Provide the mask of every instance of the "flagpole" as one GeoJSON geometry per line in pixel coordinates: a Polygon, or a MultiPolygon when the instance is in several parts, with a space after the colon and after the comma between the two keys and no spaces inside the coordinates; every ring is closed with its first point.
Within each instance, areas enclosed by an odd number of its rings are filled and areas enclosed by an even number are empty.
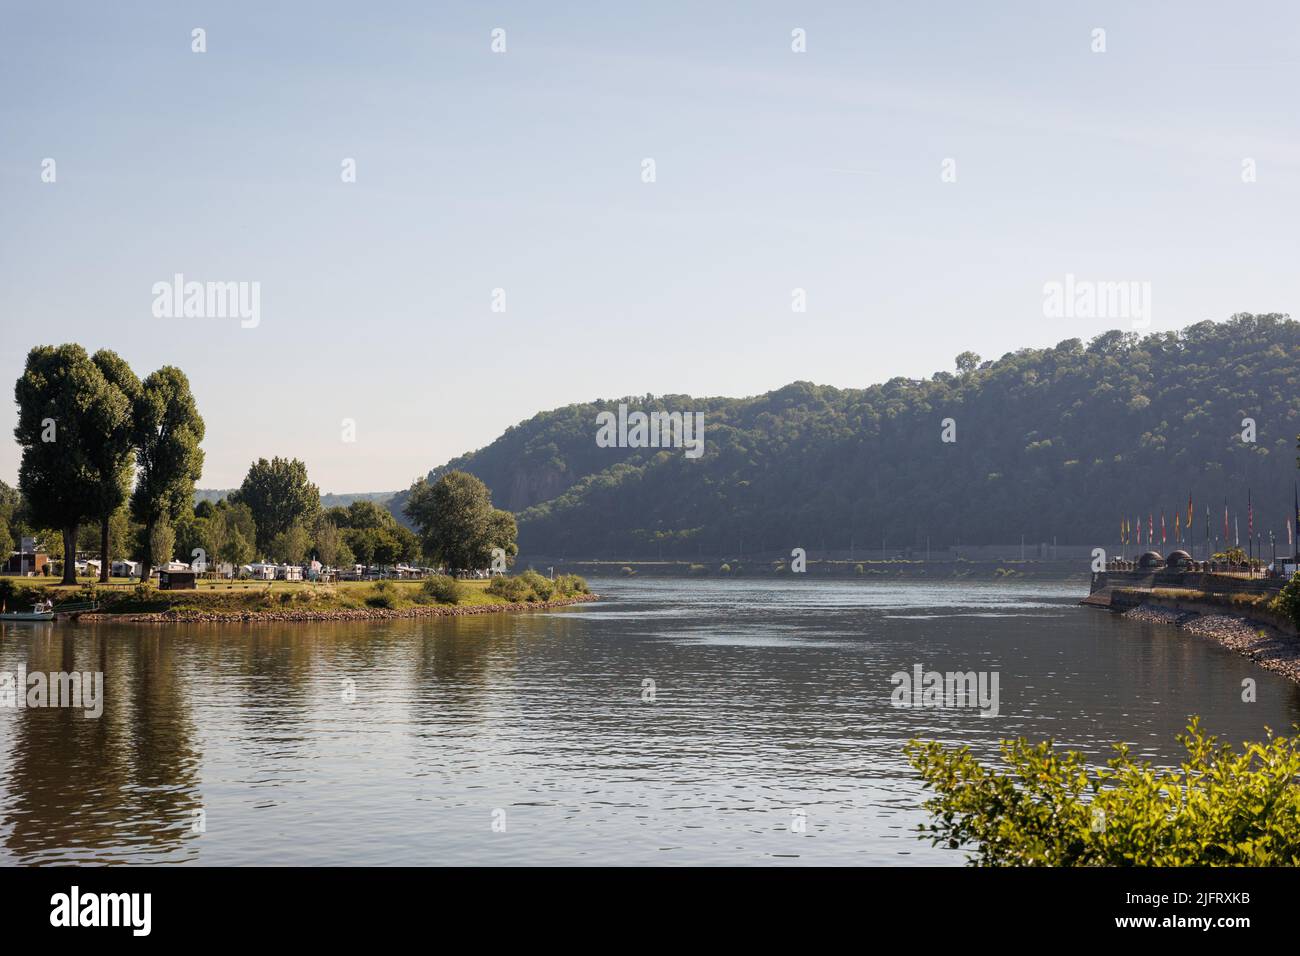
{"type": "Polygon", "coordinates": [[[1254,537],[1253,522],[1253,506],[1250,488],[1248,488],[1248,575],[1253,578],[1253,564],[1254,554],[1252,538],[1254,537]]]}

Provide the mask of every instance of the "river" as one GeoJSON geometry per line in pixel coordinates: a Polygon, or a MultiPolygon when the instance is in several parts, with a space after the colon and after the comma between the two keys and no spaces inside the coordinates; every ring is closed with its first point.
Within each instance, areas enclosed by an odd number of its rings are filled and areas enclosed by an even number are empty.
{"type": "Polygon", "coordinates": [[[100,671],[104,676],[103,716],[88,719],[81,710],[0,707],[0,864],[138,863],[267,864],[842,864],[961,865],[965,855],[916,839],[923,793],[900,751],[909,737],[937,738],[991,754],[1004,736],[1051,737],[1103,760],[1118,739],[1159,764],[1177,762],[1175,735],[1193,712],[1235,744],[1300,721],[1300,689],[1201,637],[1076,606],[1087,582],[919,584],[791,579],[779,581],[593,580],[604,600],[596,604],[525,614],[329,624],[169,625],[0,625],[0,672],[100,671]],[[998,709],[894,707],[891,675],[914,668],[998,675],[998,709]],[[1256,680],[1256,702],[1241,700],[1245,678],[1256,680]]]}

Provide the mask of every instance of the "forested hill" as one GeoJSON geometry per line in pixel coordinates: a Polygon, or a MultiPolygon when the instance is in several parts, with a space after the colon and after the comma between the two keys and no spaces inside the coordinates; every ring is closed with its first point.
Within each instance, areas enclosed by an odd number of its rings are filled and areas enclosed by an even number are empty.
{"type": "MultiPolygon", "coordinates": [[[[899,378],[863,389],[842,389],[798,382],[761,396],[739,399],[668,396],[625,399],[635,409],[705,413],[705,453],[693,461],[680,450],[600,448],[595,440],[597,412],[617,409],[618,400],[571,406],[538,414],[485,447],[431,472],[463,469],[486,481],[498,505],[519,513],[522,552],[588,557],[718,555],[760,549],[878,547],[883,537],[895,548],[931,540],[934,546],[1019,541],[1116,546],[1122,516],[1166,514],[1171,536],[1175,509],[1185,514],[1189,493],[1195,498],[1195,540],[1203,542],[1206,504],[1221,535],[1225,494],[1245,536],[1247,487],[1253,492],[1257,528],[1276,531],[1284,545],[1296,471],[1294,446],[1300,426],[1300,324],[1282,315],[1238,315],[1223,323],[1202,322],[1177,332],[1146,335],[1109,331],[1086,343],[1073,338],[1047,349],[1024,349],[990,362],[964,352],[954,369],[919,381],[899,378]],[[1255,419],[1257,441],[1242,441],[1243,417],[1255,419]],[[945,418],[955,420],[955,442],[941,441],[945,418]]],[[[390,505],[400,512],[404,493],[390,505]]]]}

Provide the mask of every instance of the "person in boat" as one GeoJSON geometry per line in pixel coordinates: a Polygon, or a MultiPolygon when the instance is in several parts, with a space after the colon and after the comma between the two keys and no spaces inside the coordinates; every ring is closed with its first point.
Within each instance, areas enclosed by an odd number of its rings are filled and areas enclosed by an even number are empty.
{"type": "Polygon", "coordinates": [[[53,611],[53,603],[51,598],[47,597],[44,602],[41,606],[43,611],[47,613],[53,611]]]}

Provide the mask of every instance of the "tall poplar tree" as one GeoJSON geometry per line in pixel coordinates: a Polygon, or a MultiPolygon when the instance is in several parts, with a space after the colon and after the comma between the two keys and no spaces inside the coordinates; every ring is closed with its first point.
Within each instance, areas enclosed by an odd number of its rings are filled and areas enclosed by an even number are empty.
{"type": "Polygon", "coordinates": [[[131,509],[136,520],[144,524],[143,545],[144,575],[150,574],[155,559],[153,541],[155,528],[162,522],[169,524],[192,506],[194,483],[202,474],[203,453],[199,446],[204,436],[205,429],[187,378],[179,369],[166,365],[144,379],[135,410],[134,433],[138,471],[137,483],[131,499],[131,509]]]}

